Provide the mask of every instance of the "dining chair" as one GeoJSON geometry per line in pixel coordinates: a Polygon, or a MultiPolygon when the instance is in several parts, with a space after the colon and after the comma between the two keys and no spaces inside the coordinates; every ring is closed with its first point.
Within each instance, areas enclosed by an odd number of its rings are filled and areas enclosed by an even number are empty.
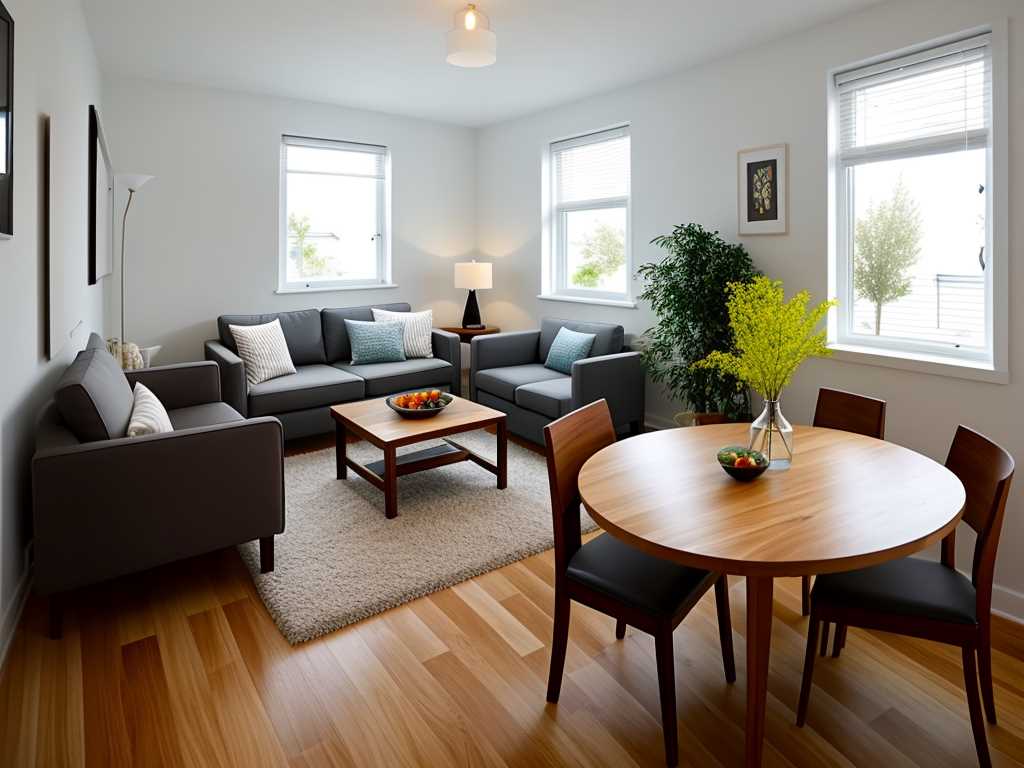
{"type": "Polygon", "coordinates": [[[961,648],[968,706],[980,765],[991,765],[978,690],[979,673],[984,710],[989,722],[996,724],[991,662],[991,606],[994,570],[1007,497],[1014,470],[1014,460],[1004,449],[962,424],[957,430],[945,464],[961,481],[967,493],[962,520],[977,533],[970,580],[955,569],[955,528],[942,542],[941,563],[909,557],[854,571],[819,576],[812,592],[810,622],[797,718],[798,727],[805,723],[812,679],[819,623],[825,623],[826,633],[822,635],[821,654],[826,654],[828,621],[837,623],[832,656],[838,657],[846,641],[847,625],[896,633],[956,645],[961,648]]]}
{"type": "MultiPolygon", "coordinates": [[[[886,401],[840,390],[820,387],[812,426],[833,429],[855,433],[884,440],[886,401]]],[[[809,615],[810,605],[811,575],[803,575],[801,586],[801,611],[803,616],[809,615]]]]}
{"type": "Polygon", "coordinates": [[[594,454],[617,440],[607,403],[602,398],[551,423],[544,428],[547,463],[552,507],[555,550],[555,613],[547,701],[558,702],[568,641],[571,601],[577,601],[616,619],[615,636],[623,640],[627,625],[653,635],[667,764],[678,765],[678,744],[673,651],[673,631],[713,584],[715,589],[719,632],[726,679],[730,684],[736,680],[727,581],[726,576],[683,566],[645,553],[605,533],[583,544],[581,534],[578,476],[583,464],[594,454]]]}

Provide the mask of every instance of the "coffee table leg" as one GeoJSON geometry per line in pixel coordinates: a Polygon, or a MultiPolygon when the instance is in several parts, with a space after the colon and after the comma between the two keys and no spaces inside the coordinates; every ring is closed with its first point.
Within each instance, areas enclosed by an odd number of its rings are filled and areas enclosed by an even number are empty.
{"type": "Polygon", "coordinates": [[[747,590],[747,684],[745,764],[748,768],[758,768],[762,765],[767,697],[767,687],[770,651],[773,593],[773,579],[769,577],[748,577],[746,578],[747,590]]]}
{"type": "Polygon", "coordinates": [[[397,517],[397,462],[396,449],[393,447],[388,447],[384,449],[385,472],[384,478],[385,512],[386,518],[390,519],[397,517]]]}
{"type": "Polygon", "coordinates": [[[338,479],[347,479],[347,474],[346,454],[347,446],[347,431],[341,422],[336,422],[336,475],[338,479]]]}
{"type": "Polygon", "coordinates": [[[507,488],[507,428],[505,420],[503,419],[497,423],[497,489],[503,489],[507,488]]]}

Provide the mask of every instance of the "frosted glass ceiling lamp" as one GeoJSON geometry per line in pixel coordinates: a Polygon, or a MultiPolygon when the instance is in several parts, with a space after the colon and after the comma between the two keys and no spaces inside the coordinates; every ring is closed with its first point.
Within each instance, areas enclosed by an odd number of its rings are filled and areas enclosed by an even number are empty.
{"type": "Polygon", "coordinates": [[[447,46],[448,50],[446,61],[455,66],[473,68],[488,66],[496,62],[496,34],[491,30],[488,17],[477,9],[474,4],[469,4],[466,8],[456,13],[454,28],[447,34],[447,46]]]}

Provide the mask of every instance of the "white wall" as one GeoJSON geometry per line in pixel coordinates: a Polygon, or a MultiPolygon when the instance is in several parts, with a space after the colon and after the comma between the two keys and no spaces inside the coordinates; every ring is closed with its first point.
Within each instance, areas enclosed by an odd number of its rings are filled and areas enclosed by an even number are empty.
{"type": "MultiPolygon", "coordinates": [[[[827,292],[826,70],[1009,17],[1009,156],[997,160],[1010,166],[1010,359],[1012,384],[1002,386],[829,360],[808,362],[784,397],[785,412],[797,422],[809,422],[818,386],[843,387],[889,400],[887,437],[942,461],[957,423],[962,422],[992,436],[1024,462],[1024,314],[1018,310],[1024,290],[1024,270],[1019,262],[1024,235],[1020,181],[1024,176],[1024,55],[1021,33],[1024,7],[1013,0],[976,0],[972,2],[892,2],[841,20],[695,69],[484,129],[479,133],[478,244],[482,257],[494,259],[496,290],[482,293],[482,311],[490,321],[511,330],[531,327],[542,314],[619,322],[636,335],[655,322],[647,307],[631,310],[538,301],[541,278],[541,156],[549,140],[627,121],[632,125],[632,244],[637,264],[661,257],[648,241],[679,223],[696,221],[736,241],[736,151],[741,148],[783,142],[790,143],[790,235],[742,238],[760,270],[783,281],[791,292],[805,287],[821,300],[827,292]]],[[[1011,494],[997,575],[996,606],[1024,618],[1024,487],[1011,494]]],[[[649,409],[651,421],[665,423],[678,407],[652,388],[649,409]]],[[[966,544],[962,541],[960,565],[969,567],[966,544]]]]}
{"type": "Polygon", "coordinates": [[[35,418],[42,404],[50,397],[56,380],[93,329],[102,333],[104,284],[88,288],[86,278],[88,104],[99,103],[101,90],[98,68],[78,0],[5,0],[15,22],[14,239],[0,241],[0,358],[4,364],[0,382],[0,658],[26,584],[25,548],[31,536],[29,461],[33,451],[35,418]],[[51,214],[64,243],[80,257],[66,276],[73,287],[68,292],[68,309],[83,322],[52,363],[46,359],[45,346],[48,333],[44,313],[46,293],[42,204],[43,114],[52,117],[55,134],[58,179],[51,214]]]}
{"type": "Polygon", "coordinates": [[[472,257],[475,244],[475,133],[470,129],[328,105],[147,81],[114,80],[105,82],[105,126],[117,170],[152,174],[156,176],[135,198],[128,222],[127,337],[142,344],[164,344],[159,362],[202,359],[202,341],[216,336],[215,319],[219,314],[275,311],[326,306],[348,306],[387,301],[408,301],[416,308],[433,308],[439,325],[459,319],[463,297],[453,287],[452,261],[472,257]],[[282,133],[388,145],[392,155],[393,289],[276,295],[278,262],[279,150],[282,133]]]}

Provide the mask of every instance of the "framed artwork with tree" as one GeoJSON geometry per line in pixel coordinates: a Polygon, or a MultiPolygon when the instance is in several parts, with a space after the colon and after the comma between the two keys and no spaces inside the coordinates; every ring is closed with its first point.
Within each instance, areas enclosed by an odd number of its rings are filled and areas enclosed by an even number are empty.
{"type": "Polygon", "coordinates": [[[768,146],[739,150],[738,155],[738,230],[740,235],[788,234],[788,182],[787,143],[768,146]]]}

